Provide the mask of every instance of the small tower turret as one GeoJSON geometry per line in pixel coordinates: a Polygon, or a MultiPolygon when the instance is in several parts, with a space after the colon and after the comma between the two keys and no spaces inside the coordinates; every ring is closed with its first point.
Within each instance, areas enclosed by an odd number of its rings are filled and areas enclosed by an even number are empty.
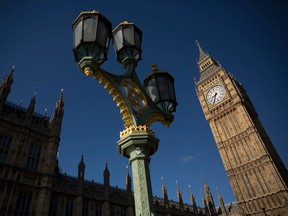
{"type": "Polygon", "coordinates": [[[204,196],[202,196],[202,201],[205,212],[206,215],[210,215],[209,212],[207,204],[207,202],[204,196]]]}
{"type": "Polygon", "coordinates": [[[84,178],[85,168],[85,164],[83,158],[83,153],[81,156],[81,159],[78,165],[78,173],[77,186],[78,194],[75,199],[75,215],[82,215],[83,203],[84,184],[84,178]]]}
{"type": "Polygon", "coordinates": [[[31,99],[27,110],[27,114],[30,113],[34,114],[33,113],[35,108],[36,98],[36,91],[34,95],[31,99]]]}
{"type": "Polygon", "coordinates": [[[83,158],[83,153],[81,156],[81,159],[78,165],[78,176],[77,183],[78,193],[81,194],[83,193],[84,189],[84,178],[85,168],[85,164],[83,158]]]}
{"type": "Polygon", "coordinates": [[[228,216],[228,214],[226,210],[224,202],[222,197],[219,192],[217,198],[218,198],[218,202],[219,202],[222,214],[220,215],[227,216],[228,216]]]}
{"type": "Polygon", "coordinates": [[[165,178],[161,177],[162,183],[162,192],[163,196],[164,204],[166,207],[167,209],[169,207],[169,203],[168,194],[167,188],[165,184],[164,179],[165,178]]]}
{"type": "Polygon", "coordinates": [[[83,153],[81,156],[81,159],[78,166],[78,179],[80,179],[84,180],[85,166],[85,164],[83,158],[83,153]]]}
{"type": "Polygon", "coordinates": [[[104,179],[104,186],[106,187],[110,187],[110,172],[108,168],[108,163],[106,163],[105,169],[103,173],[104,179]]]}
{"type": "Polygon", "coordinates": [[[132,182],[129,172],[128,166],[125,168],[127,169],[126,182],[126,192],[128,196],[132,195],[132,186],[131,182],[132,182]]]}
{"type": "Polygon", "coordinates": [[[127,173],[126,176],[126,202],[128,205],[126,209],[126,214],[127,216],[131,216],[134,215],[134,202],[132,190],[132,180],[130,176],[128,166],[126,166],[127,173]]]}
{"type": "Polygon", "coordinates": [[[16,66],[13,66],[10,73],[6,76],[0,86],[0,104],[4,104],[5,103],[7,99],[9,94],[10,94],[12,83],[13,85],[13,75],[15,67],[16,66]]]}
{"type": "Polygon", "coordinates": [[[177,193],[178,201],[180,209],[181,210],[183,211],[184,209],[184,203],[183,202],[181,190],[180,190],[178,185],[178,181],[176,180],[177,193]]]}
{"type": "Polygon", "coordinates": [[[212,194],[210,191],[210,189],[206,182],[204,182],[204,187],[205,199],[207,203],[207,206],[210,213],[210,215],[216,215],[216,210],[212,194]]]}
{"type": "Polygon", "coordinates": [[[63,89],[61,89],[61,94],[59,99],[57,100],[55,109],[54,110],[52,117],[50,119],[50,125],[49,123],[52,133],[54,133],[54,135],[59,137],[60,135],[61,130],[62,120],[64,113],[64,106],[63,93],[63,89]]]}
{"type": "Polygon", "coordinates": [[[34,113],[36,100],[36,92],[32,98],[31,98],[26,114],[26,121],[31,121],[34,113]]]}
{"type": "Polygon", "coordinates": [[[189,185],[190,198],[194,213],[197,214],[198,214],[198,210],[195,198],[192,192],[192,190],[190,184],[189,185]]]}
{"type": "Polygon", "coordinates": [[[110,215],[110,172],[108,168],[108,164],[106,163],[105,169],[103,173],[104,181],[104,196],[103,194],[104,201],[102,205],[102,209],[103,215],[110,215]]]}
{"type": "Polygon", "coordinates": [[[83,193],[84,189],[84,178],[85,168],[85,164],[83,158],[83,153],[81,156],[81,159],[78,165],[78,176],[77,183],[78,193],[81,194],[83,193]]]}

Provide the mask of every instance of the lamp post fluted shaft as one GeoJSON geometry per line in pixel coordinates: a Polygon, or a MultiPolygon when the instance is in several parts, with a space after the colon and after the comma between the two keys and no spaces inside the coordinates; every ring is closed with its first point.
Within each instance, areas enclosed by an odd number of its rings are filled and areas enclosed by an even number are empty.
{"type": "Polygon", "coordinates": [[[136,215],[150,216],[152,212],[154,212],[153,200],[151,182],[149,167],[150,160],[150,156],[155,153],[158,147],[159,140],[154,136],[154,132],[146,126],[139,126],[133,127],[133,126],[121,132],[120,139],[118,142],[118,150],[120,154],[129,158],[130,163],[132,168],[134,191],[135,209],[136,215]]]}
{"type": "Polygon", "coordinates": [[[128,158],[132,167],[134,191],[135,211],[137,216],[149,216],[154,214],[153,198],[149,168],[150,158],[158,149],[159,140],[155,136],[155,132],[148,127],[154,122],[157,121],[168,127],[175,117],[171,113],[175,111],[177,105],[174,86],[174,78],[167,72],[163,71],[159,71],[156,65],[152,65],[153,71],[144,79],[144,85],[141,84],[135,70],[138,62],[141,58],[141,48],[142,34],[141,30],[132,23],[124,22],[118,25],[112,32],[111,23],[102,15],[96,11],[90,11],[86,12],[82,12],[73,23],[74,41],[74,46],[73,50],[75,59],[83,73],[87,76],[92,76],[100,82],[113,98],[120,110],[125,129],[120,134],[120,139],[116,145],[120,154],[128,158]],[[116,75],[100,68],[100,65],[107,59],[107,55],[109,43],[113,33],[113,39],[114,47],[116,51],[117,59],[126,70],[122,75],[116,75]]]}

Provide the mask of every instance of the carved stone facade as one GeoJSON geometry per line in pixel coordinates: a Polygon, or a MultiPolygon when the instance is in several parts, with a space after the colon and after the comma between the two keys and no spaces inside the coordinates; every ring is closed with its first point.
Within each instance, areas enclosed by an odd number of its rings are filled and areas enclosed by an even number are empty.
{"type": "MultiPolygon", "coordinates": [[[[24,108],[7,101],[13,81],[13,70],[4,80],[0,86],[0,216],[20,215],[43,216],[61,216],[65,215],[70,216],[135,216],[134,200],[130,175],[127,172],[126,181],[126,189],[121,189],[116,187],[110,186],[110,173],[107,164],[103,173],[103,184],[85,180],[85,163],[82,155],[78,168],[78,177],[73,177],[59,171],[57,155],[59,145],[62,120],[64,113],[64,101],[62,92],[56,104],[52,117],[38,114],[34,112],[36,100],[35,95],[31,100],[28,108],[24,108]]],[[[153,207],[157,216],[174,216],[213,215],[203,208],[197,207],[194,196],[191,191],[191,197],[192,205],[184,204],[180,190],[177,191],[179,202],[168,200],[167,189],[163,190],[163,195],[164,199],[155,197],[153,199],[153,207]]],[[[121,138],[123,138],[132,131],[126,131],[121,138]]],[[[218,207],[216,215],[221,215],[221,211],[218,207]]],[[[210,195],[207,199],[211,200],[211,192],[206,193],[210,195]]],[[[216,209],[213,202],[211,208],[216,209]]],[[[146,131],[150,133],[153,135],[153,131],[146,131]]]]}
{"type": "Polygon", "coordinates": [[[198,42],[197,43],[200,54],[198,65],[200,73],[200,80],[196,83],[197,93],[201,105],[206,119],[211,129],[233,191],[237,201],[239,209],[246,214],[251,215],[288,215],[288,172],[271,142],[262,125],[259,119],[255,109],[242,85],[216,61],[209,55],[203,51],[198,42]]]}

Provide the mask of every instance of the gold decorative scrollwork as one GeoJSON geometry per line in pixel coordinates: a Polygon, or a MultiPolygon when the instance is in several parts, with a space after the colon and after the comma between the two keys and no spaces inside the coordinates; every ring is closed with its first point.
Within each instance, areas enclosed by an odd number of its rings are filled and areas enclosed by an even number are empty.
{"type": "Polygon", "coordinates": [[[146,102],[145,97],[139,88],[134,83],[129,80],[126,79],[122,81],[121,84],[125,89],[126,92],[125,92],[128,99],[129,104],[135,109],[138,110],[140,110],[145,107],[147,103],[146,102]]]}
{"type": "Polygon", "coordinates": [[[122,116],[122,120],[125,122],[124,127],[127,128],[133,125],[133,117],[129,111],[122,96],[121,96],[119,91],[115,89],[115,88],[104,74],[99,71],[95,72],[94,73],[94,79],[98,80],[100,85],[101,83],[104,87],[104,89],[108,91],[111,96],[112,96],[114,101],[117,103],[117,107],[120,109],[120,113],[122,116]]]}
{"type": "MultiPolygon", "coordinates": [[[[134,69],[133,65],[127,69],[126,73],[120,76],[112,74],[98,67],[96,63],[93,63],[93,60],[89,57],[84,57],[79,64],[82,71],[88,76],[92,75],[94,79],[99,81],[99,84],[103,85],[105,90],[110,94],[120,110],[120,113],[124,122],[124,126],[126,129],[132,126],[143,125],[150,126],[153,122],[157,121],[163,124],[168,127],[173,120],[173,116],[171,114],[162,112],[153,102],[146,93],[145,89],[140,83],[134,69]]],[[[158,70],[157,66],[153,64],[153,70],[158,70]]]]}

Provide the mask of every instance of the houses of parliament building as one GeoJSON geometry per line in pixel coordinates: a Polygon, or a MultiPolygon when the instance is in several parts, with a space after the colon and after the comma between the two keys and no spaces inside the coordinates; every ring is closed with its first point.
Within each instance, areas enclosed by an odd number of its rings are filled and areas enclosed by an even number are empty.
{"type": "MultiPolygon", "coordinates": [[[[41,115],[34,112],[36,100],[34,95],[27,109],[7,101],[13,82],[13,69],[4,79],[0,86],[0,216],[35,216],[55,215],[64,216],[135,216],[134,202],[131,178],[128,172],[126,178],[126,188],[119,188],[110,186],[110,173],[107,163],[103,173],[103,183],[85,180],[85,165],[83,155],[79,163],[77,177],[73,177],[59,171],[57,154],[60,141],[60,136],[64,107],[63,91],[58,99],[52,116],[41,115]]],[[[215,206],[214,199],[206,182],[204,184],[203,207],[199,207],[192,192],[190,194],[191,204],[184,204],[180,190],[177,191],[178,201],[169,200],[165,183],[162,184],[163,198],[154,197],[154,207],[156,216],[182,216],[207,215],[211,216],[248,215],[260,216],[265,215],[283,216],[288,215],[288,172],[271,142],[258,118],[256,111],[243,86],[213,58],[203,50],[198,42],[199,54],[198,66],[200,73],[200,77],[196,84],[196,91],[206,119],[211,129],[233,191],[236,199],[234,204],[225,205],[221,196],[217,196],[219,205],[215,206]]]]}

